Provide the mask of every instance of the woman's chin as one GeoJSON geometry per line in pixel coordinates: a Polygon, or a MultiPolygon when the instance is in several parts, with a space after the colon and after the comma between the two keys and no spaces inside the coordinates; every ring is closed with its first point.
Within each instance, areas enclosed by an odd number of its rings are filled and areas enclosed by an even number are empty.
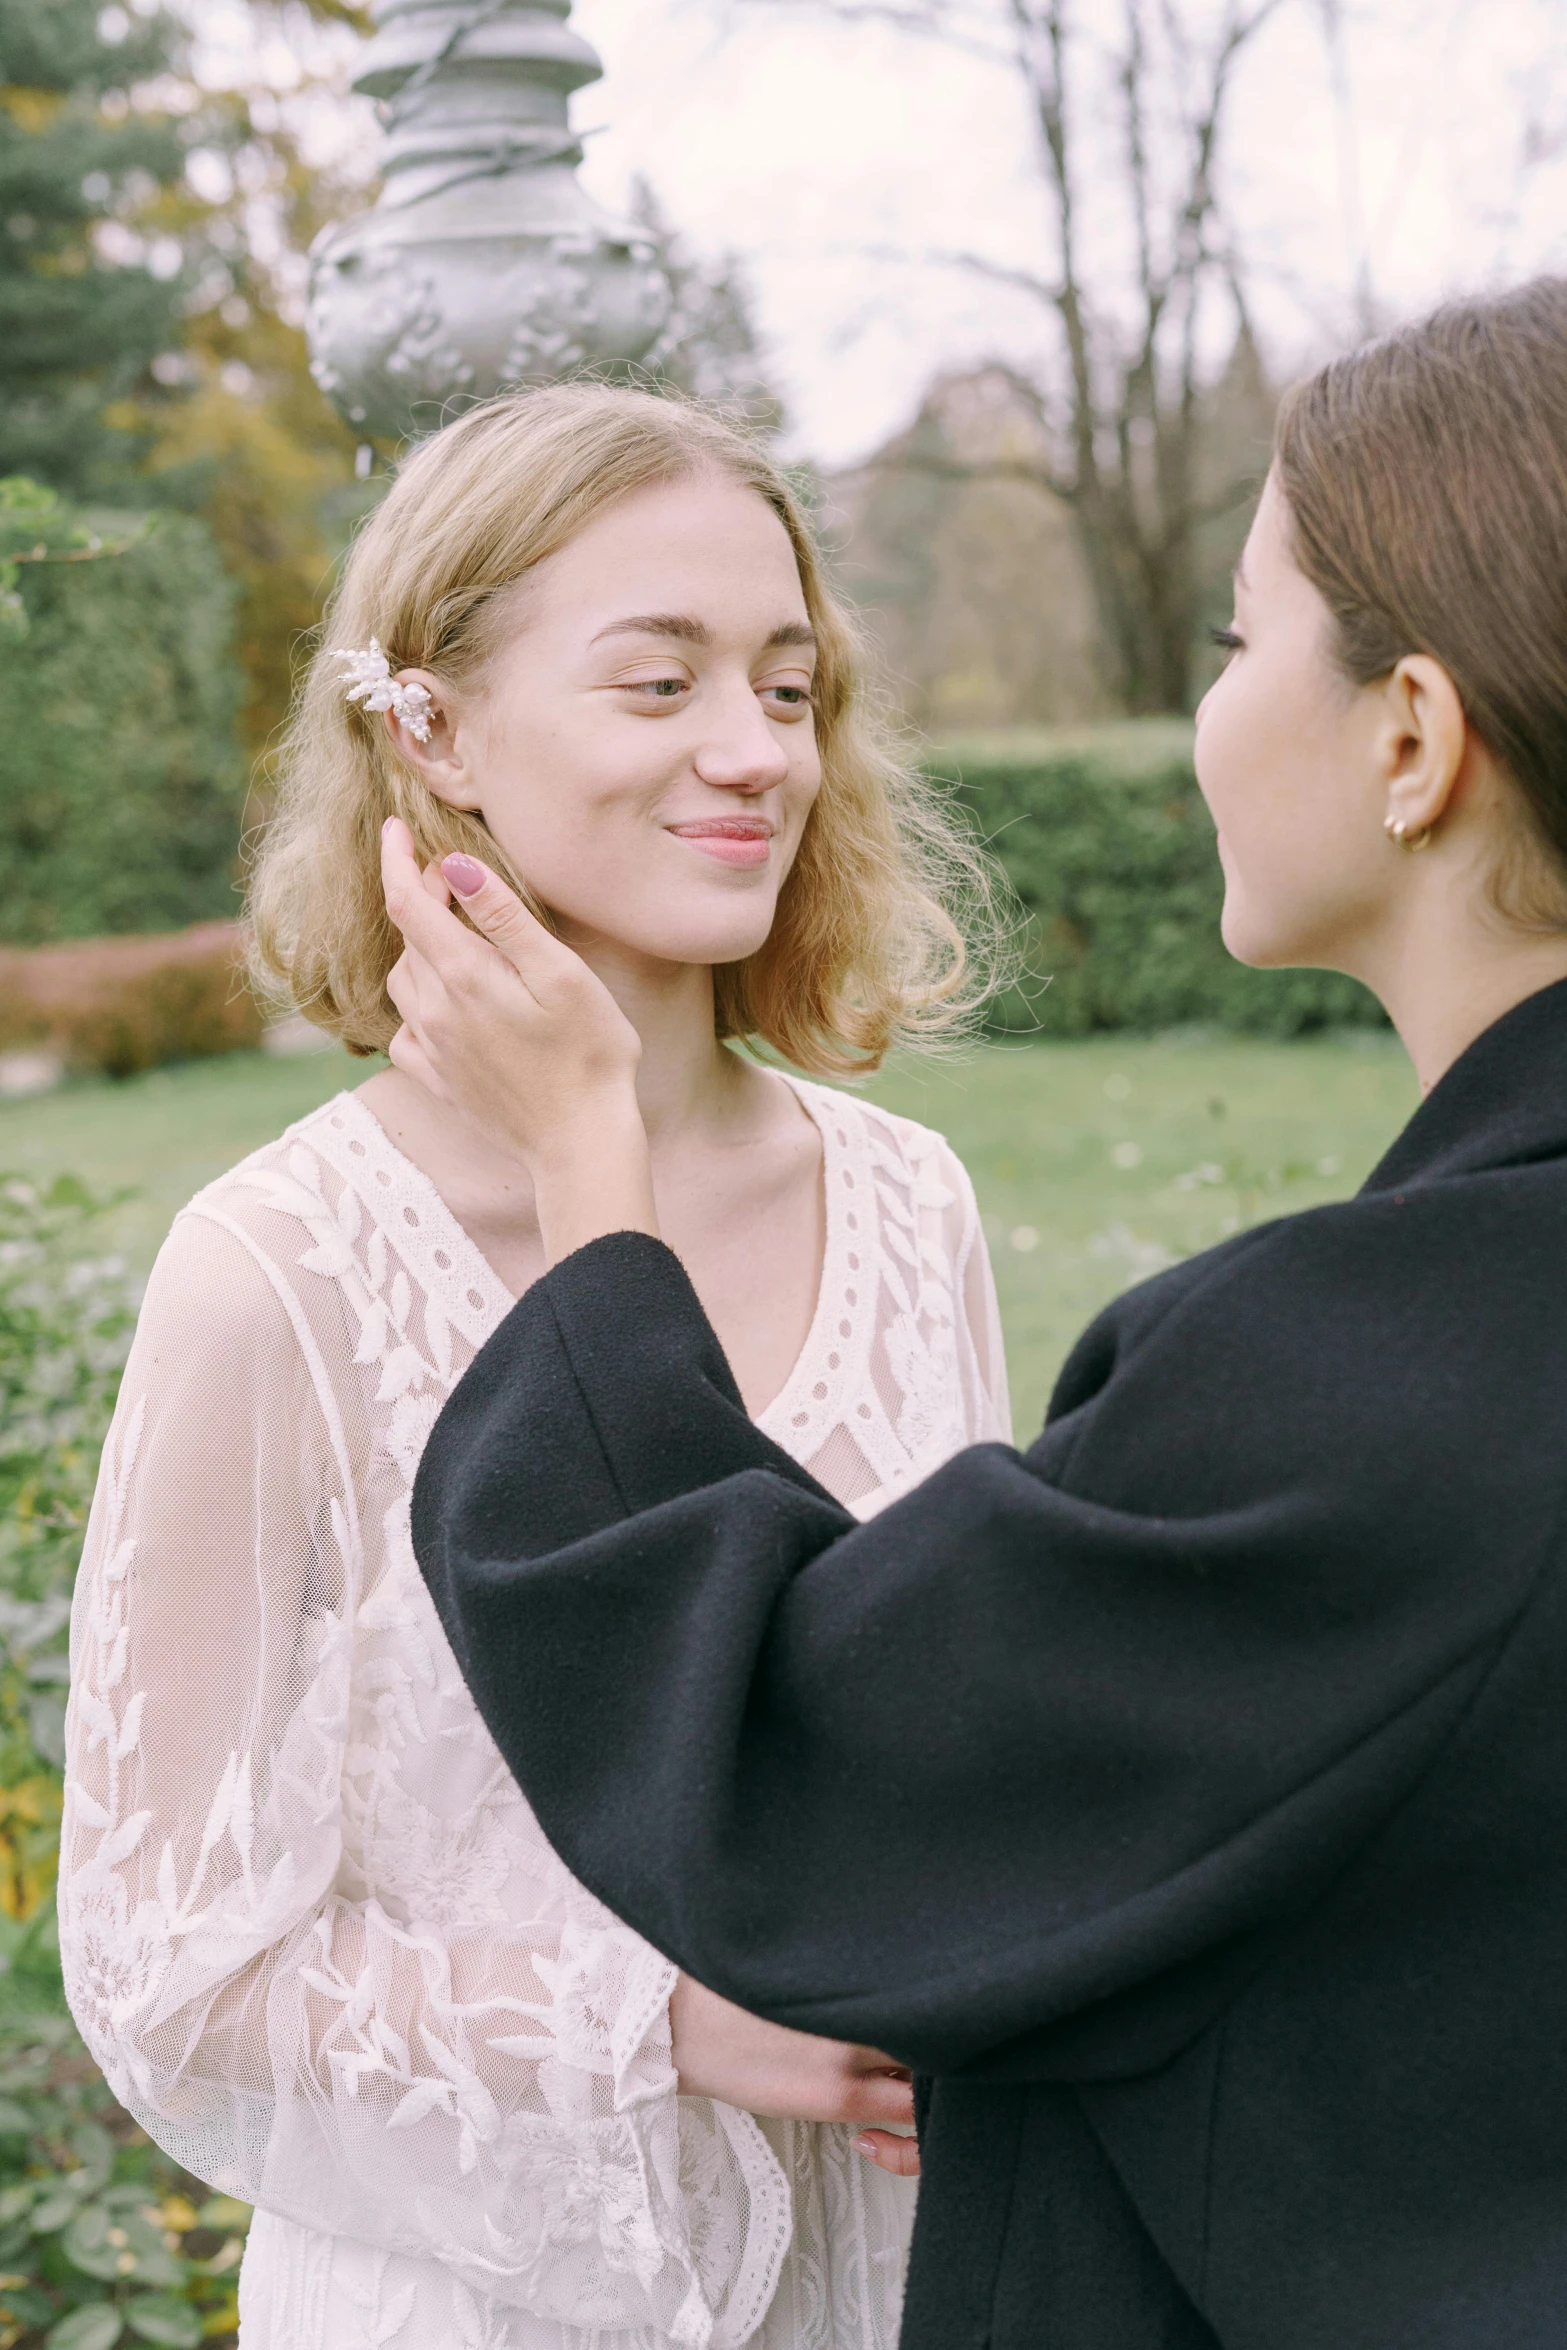
{"type": "Polygon", "coordinates": [[[688,921],[651,920],[645,924],[626,923],[623,915],[608,913],[597,919],[567,918],[560,927],[567,942],[590,954],[594,941],[659,962],[683,966],[722,966],[747,960],[764,946],[773,926],[774,905],[728,909],[729,919],[695,916],[688,921]],[[735,919],[743,911],[747,919],[735,919]]]}
{"type": "Polygon", "coordinates": [[[746,961],[761,950],[773,927],[769,923],[740,931],[730,930],[720,936],[709,934],[693,939],[689,950],[676,959],[717,967],[746,961]]]}
{"type": "Polygon", "coordinates": [[[1250,968],[1265,969],[1287,966],[1293,959],[1287,943],[1279,937],[1278,927],[1262,920],[1232,888],[1226,895],[1220,926],[1221,940],[1228,954],[1237,962],[1250,968]]]}

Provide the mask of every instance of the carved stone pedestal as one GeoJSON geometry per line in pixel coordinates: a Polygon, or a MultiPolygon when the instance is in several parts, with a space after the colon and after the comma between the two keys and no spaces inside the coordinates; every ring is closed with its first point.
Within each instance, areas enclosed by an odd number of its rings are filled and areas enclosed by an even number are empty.
{"type": "Polygon", "coordinates": [[[384,193],[370,212],[324,232],[313,249],[308,327],[315,377],[352,425],[372,436],[393,440],[435,429],[453,409],[511,383],[563,374],[585,362],[632,363],[649,355],[670,314],[670,291],[646,235],[606,214],[585,195],[575,176],[583,151],[567,120],[570,95],[602,73],[598,56],[567,24],[572,0],[371,0],[377,28],[353,85],[381,101],[387,133],[384,193]]]}

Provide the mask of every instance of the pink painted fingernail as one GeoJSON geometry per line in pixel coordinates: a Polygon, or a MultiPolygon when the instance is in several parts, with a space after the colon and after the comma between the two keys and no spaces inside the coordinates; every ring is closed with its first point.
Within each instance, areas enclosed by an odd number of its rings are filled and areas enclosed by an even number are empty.
{"type": "Polygon", "coordinates": [[[382,829],[383,838],[389,833],[393,825],[397,820],[394,816],[390,816],[384,821],[382,829]]]}
{"type": "Polygon", "coordinates": [[[874,2156],[877,2151],[875,2143],[871,2138],[861,2136],[856,2138],[853,2142],[853,2149],[864,2156],[874,2156]]]}
{"type": "Polygon", "coordinates": [[[443,860],[441,869],[444,877],[458,895],[466,897],[475,894],[482,888],[487,877],[485,869],[476,861],[464,854],[454,853],[443,860]]]}

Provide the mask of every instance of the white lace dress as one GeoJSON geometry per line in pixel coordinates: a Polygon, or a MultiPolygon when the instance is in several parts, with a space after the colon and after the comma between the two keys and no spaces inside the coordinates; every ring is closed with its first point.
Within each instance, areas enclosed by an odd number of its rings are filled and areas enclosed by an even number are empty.
{"type": "MultiPolygon", "coordinates": [[[[103,1465],[76,1602],[60,1915],[72,2012],[117,2095],[159,2143],[198,2176],[258,2207],[240,2279],[243,2350],[658,2350],[671,2342],[697,2350],[892,2350],[914,2192],[853,2155],[850,2130],[771,2122],[676,2093],[666,2008],[675,1970],[574,1881],[548,1846],[474,1710],[411,1554],[408,1499],[421,1448],[449,1390],[513,1301],[432,1188],[347,1092],[205,1190],[180,1215],[154,1270],[103,1465]]],[[[803,1355],[761,1425],[862,1514],[968,1442],[1009,1433],[990,1270],[967,1177],[939,1137],[835,1091],[796,1084],[824,1145],[828,1238],[820,1296],[803,1355]]]]}

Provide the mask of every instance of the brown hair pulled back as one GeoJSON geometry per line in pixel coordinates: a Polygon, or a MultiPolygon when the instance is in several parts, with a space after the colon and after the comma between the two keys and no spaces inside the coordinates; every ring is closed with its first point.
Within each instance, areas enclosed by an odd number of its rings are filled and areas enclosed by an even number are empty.
{"type": "Polygon", "coordinates": [[[1287,396],[1277,426],[1274,466],[1292,518],[1296,560],[1329,605],[1337,626],[1337,660],[1357,686],[1385,677],[1407,654],[1429,654],[1450,673],[1474,732],[1513,780],[1527,816],[1496,874],[1496,902],[1513,920],[1541,928],[1567,923],[1567,278],[1542,277],[1499,296],[1459,301],[1331,364],[1287,396]]]}

